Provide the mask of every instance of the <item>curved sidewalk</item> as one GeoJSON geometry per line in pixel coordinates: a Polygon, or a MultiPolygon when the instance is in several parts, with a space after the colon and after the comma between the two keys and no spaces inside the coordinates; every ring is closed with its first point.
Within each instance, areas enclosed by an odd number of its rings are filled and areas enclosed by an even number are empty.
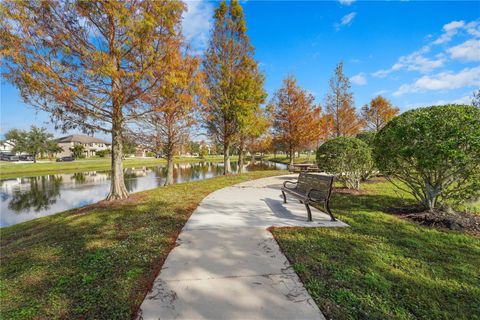
{"type": "Polygon", "coordinates": [[[270,232],[265,229],[271,226],[338,227],[348,226],[341,221],[331,222],[329,216],[312,208],[314,222],[307,222],[305,207],[293,199],[284,205],[279,188],[284,180],[295,180],[295,174],[261,179],[242,183],[216,191],[206,197],[192,215],[177,239],[177,245],[168,256],[159,275],[155,280],[152,290],[148,293],[140,308],[138,319],[321,319],[325,319],[274,240],[270,232]]]}

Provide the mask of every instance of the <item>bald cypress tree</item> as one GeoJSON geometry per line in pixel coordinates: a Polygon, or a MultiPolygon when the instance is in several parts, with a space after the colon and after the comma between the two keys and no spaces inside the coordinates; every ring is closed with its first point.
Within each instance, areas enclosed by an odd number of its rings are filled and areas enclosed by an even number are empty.
{"type": "Polygon", "coordinates": [[[326,97],[326,114],[333,122],[333,126],[331,135],[334,137],[347,136],[354,136],[361,130],[364,125],[363,121],[358,116],[354,104],[353,94],[351,91],[349,79],[345,75],[343,71],[343,62],[341,62],[336,66],[334,75],[329,82],[330,91],[326,97]]]}
{"type": "Polygon", "coordinates": [[[150,99],[158,92],[157,88],[166,85],[165,80],[170,75],[165,73],[179,40],[181,19],[185,6],[182,2],[162,0],[156,1],[102,1],[98,0],[82,1],[77,0],[65,1],[0,1],[0,51],[3,57],[4,77],[18,88],[25,102],[48,113],[59,128],[64,130],[79,129],[88,132],[100,131],[112,135],[112,165],[111,188],[107,200],[125,199],[129,195],[124,182],[122,161],[124,140],[123,135],[127,123],[151,111],[150,99]]]}
{"type": "Polygon", "coordinates": [[[249,126],[252,115],[259,111],[260,106],[265,100],[266,94],[263,88],[264,76],[259,72],[257,63],[254,58],[254,50],[246,33],[246,23],[242,8],[236,0],[227,4],[225,0],[220,3],[214,14],[215,23],[210,42],[204,58],[203,65],[206,76],[206,83],[210,93],[205,110],[205,125],[211,137],[223,146],[224,158],[224,174],[230,173],[230,148],[237,138],[240,132],[244,132],[249,126]]]}

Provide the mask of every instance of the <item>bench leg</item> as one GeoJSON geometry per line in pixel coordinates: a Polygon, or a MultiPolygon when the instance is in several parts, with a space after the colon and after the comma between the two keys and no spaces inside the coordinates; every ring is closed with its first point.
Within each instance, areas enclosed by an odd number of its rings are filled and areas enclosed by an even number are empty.
{"type": "Polygon", "coordinates": [[[330,216],[331,217],[331,221],[336,221],[336,219],[331,211],[329,206],[329,202],[327,202],[329,201],[325,202],[325,209],[330,216]]]}
{"type": "Polygon", "coordinates": [[[284,197],[284,202],[282,203],[287,203],[286,195],[284,191],[282,189],[283,199],[284,197]]]}
{"type": "Polygon", "coordinates": [[[307,211],[308,217],[308,221],[311,222],[312,220],[312,216],[310,208],[308,203],[306,202],[304,203],[307,211]]]}

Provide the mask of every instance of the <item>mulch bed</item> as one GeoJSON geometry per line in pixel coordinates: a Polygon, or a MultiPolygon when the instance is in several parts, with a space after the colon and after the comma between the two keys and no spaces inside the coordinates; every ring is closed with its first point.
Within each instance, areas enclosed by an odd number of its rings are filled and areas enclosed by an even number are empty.
{"type": "Polygon", "coordinates": [[[390,207],[385,210],[387,212],[405,218],[423,225],[467,232],[472,233],[476,235],[480,235],[480,215],[466,212],[447,212],[440,210],[429,211],[417,206],[403,206],[405,207],[396,208],[390,207]]]}

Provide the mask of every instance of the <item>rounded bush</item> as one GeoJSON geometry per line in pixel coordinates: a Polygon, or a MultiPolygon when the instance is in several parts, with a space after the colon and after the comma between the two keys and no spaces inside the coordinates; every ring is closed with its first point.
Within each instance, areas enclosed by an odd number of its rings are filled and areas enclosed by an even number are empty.
{"type": "MultiPolygon", "coordinates": [[[[369,147],[371,152],[373,152],[374,143],[376,132],[374,131],[364,131],[357,134],[356,137],[357,138],[365,142],[369,147]]],[[[371,161],[371,165],[364,173],[362,177],[362,181],[366,181],[368,180],[377,173],[378,173],[378,170],[375,165],[374,161],[371,161]]]]}
{"type": "Polygon", "coordinates": [[[320,169],[328,173],[336,175],[338,180],[340,180],[347,188],[360,190],[360,182],[366,171],[371,167],[372,163],[371,148],[364,142],[359,139],[351,137],[337,137],[326,142],[317,149],[317,163],[320,169]]]}
{"type": "Polygon", "coordinates": [[[480,109],[472,106],[460,105],[445,105],[417,109],[408,111],[398,116],[391,121],[376,135],[374,143],[374,156],[377,167],[393,182],[403,189],[411,193],[425,208],[434,209],[441,201],[449,202],[454,200],[459,202],[479,196],[480,184],[480,109]]]}
{"type": "Polygon", "coordinates": [[[356,135],[356,138],[361,140],[365,142],[368,145],[372,147],[373,147],[376,133],[375,131],[362,131],[356,135]]]}

